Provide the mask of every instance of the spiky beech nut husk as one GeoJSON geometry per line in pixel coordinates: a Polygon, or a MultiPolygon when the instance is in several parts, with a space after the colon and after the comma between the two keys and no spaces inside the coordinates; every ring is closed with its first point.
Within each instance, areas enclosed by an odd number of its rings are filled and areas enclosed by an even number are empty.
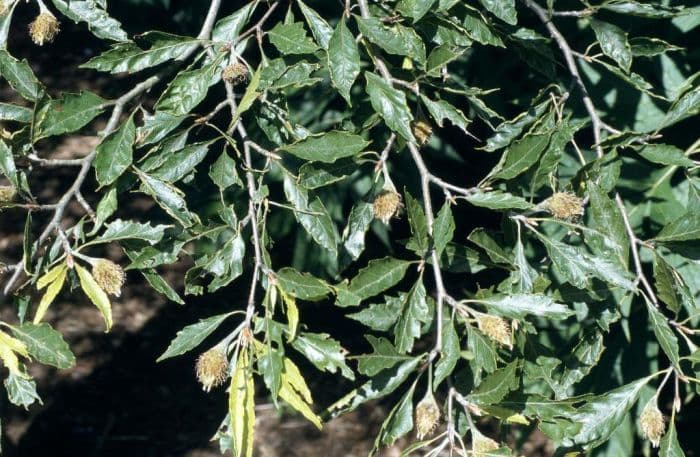
{"type": "Polygon", "coordinates": [[[419,146],[423,146],[428,142],[432,135],[433,131],[431,125],[427,121],[423,120],[418,120],[412,123],[412,130],[415,137],[417,141],[419,146]]]}
{"type": "Polygon", "coordinates": [[[499,449],[500,445],[494,440],[484,435],[477,431],[472,431],[472,451],[474,457],[486,457],[490,455],[490,451],[493,451],[499,449]]]}
{"type": "Polygon", "coordinates": [[[15,187],[10,185],[8,186],[2,185],[4,186],[0,186],[0,204],[4,203],[8,203],[12,201],[16,195],[16,191],[15,187]]]}
{"type": "Polygon", "coordinates": [[[5,0],[0,0],[0,16],[4,16],[7,12],[9,8],[9,6],[5,0]]]}
{"type": "Polygon", "coordinates": [[[665,422],[664,417],[657,405],[655,399],[648,402],[640,416],[639,420],[640,428],[645,438],[649,440],[652,443],[653,447],[658,447],[661,439],[665,433],[665,422]]]}
{"type": "Polygon", "coordinates": [[[374,217],[380,220],[385,224],[388,224],[392,217],[397,216],[402,207],[402,200],[400,194],[392,190],[384,190],[376,197],[373,203],[373,209],[374,217]]]}
{"type": "Polygon", "coordinates": [[[41,46],[45,43],[54,41],[53,40],[60,30],[59,23],[55,16],[47,11],[44,11],[36,17],[36,19],[29,25],[29,33],[34,43],[41,46]]]}
{"type": "Polygon", "coordinates": [[[121,294],[121,290],[125,280],[125,274],[122,268],[118,264],[106,259],[99,259],[93,264],[92,273],[96,283],[107,293],[119,297],[121,294]]]}
{"type": "Polygon", "coordinates": [[[417,405],[415,409],[415,419],[417,438],[420,440],[429,435],[435,430],[440,420],[440,409],[431,391],[428,390],[425,396],[417,405]]]}
{"type": "Polygon", "coordinates": [[[222,79],[227,82],[234,84],[238,84],[246,81],[249,73],[246,65],[240,62],[236,62],[225,67],[222,72],[222,79]]]}
{"type": "Polygon", "coordinates": [[[477,323],[479,330],[491,339],[511,349],[512,349],[512,333],[511,328],[507,321],[501,317],[485,314],[480,314],[477,318],[477,323]]]}
{"type": "Polygon", "coordinates": [[[559,219],[569,219],[575,217],[582,216],[584,212],[583,200],[572,193],[566,192],[558,192],[555,193],[543,202],[544,209],[550,213],[555,217],[559,219]]]}
{"type": "Polygon", "coordinates": [[[220,385],[227,379],[229,363],[224,349],[217,346],[200,355],[196,363],[196,375],[198,380],[202,385],[204,391],[209,392],[212,388],[220,385]]]}

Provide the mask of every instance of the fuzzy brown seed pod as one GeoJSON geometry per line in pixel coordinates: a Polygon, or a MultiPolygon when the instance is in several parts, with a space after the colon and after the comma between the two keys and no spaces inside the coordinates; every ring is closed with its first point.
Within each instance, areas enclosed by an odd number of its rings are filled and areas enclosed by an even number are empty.
{"type": "Polygon", "coordinates": [[[480,314],[477,318],[477,323],[479,330],[491,339],[511,349],[512,349],[512,331],[510,326],[506,320],[500,317],[486,314],[480,314]]]}
{"type": "Polygon", "coordinates": [[[417,434],[417,438],[420,440],[429,435],[435,430],[440,420],[440,409],[431,391],[429,389],[424,397],[417,405],[415,409],[415,421],[417,434]]]}
{"type": "Polygon", "coordinates": [[[373,203],[373,209],[374,217],[380,220],[385,224],[388,224],[392,217],[397,216],[403,206],[401,197],[397,192],[390,190],[384,190],[376,197],[373,203]]]}
{"type": "Polygon", "coordinates": [[[231,83],[235,85],[246,81],[249,74],[248,69],[245,64],[240,62],[236,62],[229,65],[223,69],[222,74],[222,79],[227,82],[231,83]]]}
{"type": "Polygon", "coordinates": [[[60,30],[59,23],[55,16],[48,11],[44,11],[36,17],[36,19],[29,25],[29,33],[34,43],[41,46],[45,43],[51,43],[60,30]]]}
{"type": "Polygon", "coordinates": [[[4,16],[7,12],[9,8],[9,6],[5,0],[0,0],[0,16],[4,16]]]}
{"type": "Polygon", "coordinates": [[[229,363],[224,350],[217,346],[201,354],[196,363],[196,375],[198,380],[202,385],[204,391],[208,392],[214,387],[221,385],[227,379],[229,363]]]}
{"type": "Polygon", "coordinates": [[[665,433],[665,422],[664,417],[657,405],[655,399],[648,402],[640,416],[639,420],[640,428],[645,438],[649,440],[652,443],[653,447],[658,447],[661,439],[665,433]]]}
{"type": "Polygon", "coordinates": [[[423,146],[428,142],[431,137],[433,132],[432,128],[429,123],[423,120],[418,120],[412,123],[412,130],[415,137],[417,141],[419,146],[423,146]]]}
{"type": "Polygon", "coordinates": [[[479,432],[473,429],[472,434],[472,451],[474,457],[485,457],[490,455],[490,451],[493,451],[499,449],[500,445],[494,440],[485,436],[479,432]]]}
{"type": "Polygon", "coordinates": [[[122,268],[115,263],[106,259],[99,259],[93,264],[92,273],[97,284],[107,293],[119,297],[121,294],[121,290],[125,280],[125,274],[122,268]]]}
{"type": "Polygon", "coordinates": [[[14,186],[0,186],[0,204],[12,202],[16,194],[16,190],[14,186]]]}
{"type": "Polygon", "coordinates": [[[556,192],[542,203],[543,208],[555,217],[559,219],[568,219],[581,216],[584,214],[583,200],[572,193],[564,192],[556,192]]]}

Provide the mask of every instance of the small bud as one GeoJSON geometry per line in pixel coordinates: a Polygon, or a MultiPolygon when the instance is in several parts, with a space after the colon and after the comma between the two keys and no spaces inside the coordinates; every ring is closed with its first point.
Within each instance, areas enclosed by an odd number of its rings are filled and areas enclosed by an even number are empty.
{"type": "Polygon", "coordinates": [[[16,195],[16,191],[15,187],[10,185],[11,186],[0,186],[0,204],[13,202],[12,201],[16,195]]]}
{"type": "Polygon", "coordinates": [[[224,349],[217,346],[200,355],[196,363],[196,375],[198,380],[202,385],[204,391],[208,392],[214,387],[221,385],[227,378],[229,364],[224,349]]]}
{"type": "Polygon", "coordinates": [[[493,340],[511,349],[512,349],[512,332],[510,326],[506,320],[500,317],[486,314],[479,314],[477,320],[478,328],[487,336],[493,340]]]}
{"type": "Polygon", "coordinates": [[[641,430],[645,438],[652,442],[653,447],[658,447],[659,443],[665,432],[665,423],[664,418],[656,403],[656,399],[652,398],[647,404],[640,416],[639,421],[641,430]]]}
{"type": "Polygon", "coordinates": [[[229,65],[223,69],[222,74],[222,79],[227,82],[231,83],[235,85],[246,81],[248,77],[248,69],[245,64],[240,62],[236,62],[229,65]]]}
{"type": "Polygon", "coordinates": [[[104,259],[99,259],[93,264],[92,273],[95,280],[100,287],[107,293],[119,297],[121,294],[121,289],[125,281],[125,274],[122,268],[114,262],[104,259]]]}
{"type": "Polygon", "coordinates": [[[474,457],[485,457],[490,455],[490,451],[498,450],[500,446],[496,441],[481,434],[478,430],[474,429],[472,432],[472,452],[474,457]]]}
{"type": "Polygon", "coordinates": [[[565,192],[556,192],[542,203],[543,208],[555,217],[559,219],[569,219],[573,217],[582,216],[584,213],[583,200],[571,193],[565,192]]]}
{"type": "Polygon", "coordinates": [[[434,431],[438,424],[440,419],[440,409],[431,391],[428,390],[425,396],[417,405],[415,409],[415,421],[417,433],[417,438],[420,440],[429,435],[434,431]]]}
{"type": "Polygon", "coordinates": [[[391,218],[398,215],[403,205],[402,204],[401,196],[396,192],[392,190],[384,190],[376,197],[373,203],[373,209],[374,217],[380,220],[385,224],[388,224],[391,218]]]}
{"type": "Polygon", "coordinates": [[[29,26],[29,32],[31,37],[35,44],[41,46],[45,43],[52,42],[54,38],[60,30],[59,23],[54,15],[47,11],[42,11],[29,26]]]}
{"type": "Polygon", "coordinates": [[[415,137],[417,141],[419,146],[425,145],[429,140],[433,132],[432,128],[429,123],[423,120],[418,120],[412,123],[412,130],[415,137]]]}

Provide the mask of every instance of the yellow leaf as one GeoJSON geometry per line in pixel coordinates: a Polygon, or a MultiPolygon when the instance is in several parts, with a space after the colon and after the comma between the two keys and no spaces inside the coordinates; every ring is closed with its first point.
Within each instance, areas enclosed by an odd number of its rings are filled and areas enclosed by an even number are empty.
{"type": "Polygon", "coordinates": [[[112,315],[111,304],[106,293],[98,285],[90,272],[82,267],[76,264],[75,267],[79,277],[81,287],[85,293],[102,314],[106,327],[106,333],[110,330],[113,322],[112,319],[112,315]]]}
{"type": "Polygon", "coordinates": [[[282,375],[282,382],[287,382],[297,391],[302,395],[306,403],[313,404],[311,393],[298,367],[289,359],[285,357],[284,362],[284,371],[282,375]]]}
{"type": "Polygon", "coordinates": [[[252,373],[250,369],[250,357],[247,348],[242,348],[240,352],[232,378],[229,393],[229,403],[230,429],[233,445],[233,457],[253,457],[253,435],[255,419],[254,388],[252,373]]]}
{"type": "Polygon", "coordinates": [[[25,378],[29,377],[19,369],[19,361],[17,354],[21,355],[28,358],[29,354],[25,344],[22,342],[1,331],[0,332],[0,359],[12,374],[25,378]]]}
{"type": "Polygon", "coordinates": [[[287,313],[288,324],[289,332],[288,341],[292,341],[296,336],[296,332],[298,327],[299,319],[299,310],[296,301],[295,297],[285,293],[285,292],[280,290],[286,307],[287,313]]]}
{"type": "Polygon", "coordinates": [[[285,358],[284,363],[284,371],[281,378],[281,383],[279,391],[279,396],[291,406],[316,426],[319,430],[322,429],[321,419],[311,409],[309,405],[313,403],[309,389],[304,379],[301,375],[298,369],[290,360],[285,358]]]}
{"type": "MultiPolygon", "coordinates": [[[[57,275],[52,275],[53,279],[42,298],[37,309],[33,322],[35,324],[39,324],[43,318],[48,308],[54,300],[62,288],[67,275],[67,269],[64,264],[62,269],[60,268],[57,275]]],[[[39,282],[57,269],[58,267],[52,270],[41,278],[39,282]]],[[[38,288],[43,288],[45,285],[38,288]]]]}
{"type": "Polygon", "coordinates": [[[56,266],[43,275],[37,282],[37,289],[40,290],[47,286],[49,284],[54,282],[57,278],[66,273],[67,269],[67,264],[63,263],[56,266]]]}

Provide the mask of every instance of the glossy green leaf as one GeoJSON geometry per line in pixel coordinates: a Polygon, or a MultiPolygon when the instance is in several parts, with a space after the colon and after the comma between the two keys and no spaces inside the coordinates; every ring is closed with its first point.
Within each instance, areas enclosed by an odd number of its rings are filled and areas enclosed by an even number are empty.
{"type": "Polygon", "coordinates": [[[348,28],[344,20],[340,20],[329,41],[328,46],[328,66],[332,82],[342,97],[351,105],[350,92],[353,85],[360,73],[360,56],[358,47],[354,37],[348,28]]]}
{"type": "Polygon", "coordinates": [[[159,362],[163,360],[183,354],[197,347],[223,323],[232,313],[224,313],[200,320],[200,322],[185,327],[179,331],[166,350],[157,360],[159,362]]]}

